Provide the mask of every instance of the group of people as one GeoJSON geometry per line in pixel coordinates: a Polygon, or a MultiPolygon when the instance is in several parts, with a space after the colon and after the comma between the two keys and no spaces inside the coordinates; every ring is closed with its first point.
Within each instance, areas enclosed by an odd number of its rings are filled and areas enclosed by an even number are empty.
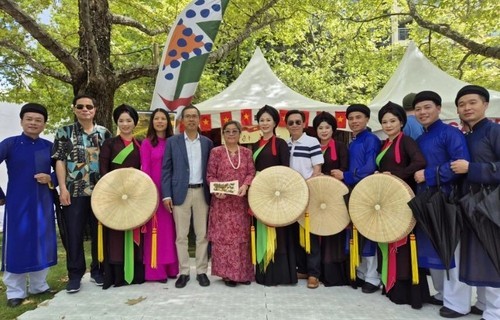
{"type": "Polygon", "coordinates": [[[138,121],[138,113],[131,106],[121,105],[114,110],[113,118],[119,130],[117,137],[93,121],[97,105],[93,98],[86,95],[75,97],[72,107],[78,122],[58,129],[54,144],[39,137],[47,120],[47,111],[43,106],[31,103],[22,107],[20,116],[23,134],[6,139],[0,143],[0,161],[6,161],[9,173],[2,266],[9,306],[19,305],[28,294],[50,291],[45,279],[48,268],[57,262],[53,206],[53,188],[59,186],[65,228],[69,293],[79,291],[81,279],[86,269],[83,248],[84,230],[89,224],[92,246],[91,281],[106,288],[147,281],[165,282],[170,278],[176,278],[175,287],[184,288],[190,280],[188,238],[191,222],[196,238],[196,279],[202,287],[211,285],[207,273],[210,250],[212,275],[219,276],[228,287],[254,282],[268,286],[297,284],[299,279],[306,279],[307,287],[350,285],[368,294],[378,291],[382,285],[385,294],[393,302],[419,308],[425,303],[442,305],[439,313],[442,317],[455,318],[471,313],[482,314],[483,319],[500,319],[500,274],[473,231],[464,226],[462,239],[455,252],[454,265],[446,278],[443,264],[431,242],[418,224],[414,231],[417,243],[419,269],[412,271],[409,236],[397,242],[382,245],[367,239],[360,241],[361,262],[356,271],[356,281],[350,277],[349,241],[355,231],[351,226],[336,235],[324,236],[310,235],[310,252],[306,252],[299,240],[302,227],[297,223],[282,227],[271,227],[254,218],[246,197],[253,178],[258,172],[273,166],[288,166],[298,172],[306,179],[324,174],[344,182],[351,190],[364,178],[373,174],[391,174],[403,180],[418,194],[430,189],[450,193],[459,183],[463,190],[479,190],[483,187],[497,188],[500,184],[500,126],[490,122],[485,115],[489,100],[489,91],[479,86],[467,85],[457,93],[455,104],[467,134],[440,121],[441,97],[431,90],[405,96],[402,106],[390,101],[378,111],[378,119],[387,138],[383,142],[367,128],[372,111],[363,104],[351,104],[345,113],[353,136],[349,145],[335,139],[337,121],[329,112],[321,112],[312,120],[316,138],[306,134],[307,123],[304,111],[290,110],[282,120],[276,108],[266,105],[257,112],[256,118],[262,137],[249,148],[239,145],[242,126],[236,121],[228,121],[222,125],[223,144],[217,147],[199,132],[200,112],[193,104],[183,108],[180,115],[185,131],[174,136],[168,112],[162,109],[153,110],[146,139],[141,142],[134,138],[133,131],[138,121]],[[92,212],[90,197],[98,179],[114,169],[132,167],[145,171],[155,183],[162,202],[150,221],[134,230],[116,231],[101,225],[92,212]],[[238,180],[236,194],[210,193],[210,183],[238,180]],[[276,127],[284,120],[291,137],[286,141],[276,136],[276,127]],[[253,225],[256,231],[256,267],[252,263],[250,230],[253,225]],[[430,297],[426,275],[428,269],[437,295],[430,297]],[[98,230],[102,230],[103,257],[98,258],[98,230]],[[471,286],[477,286],[477,304],[471,307],[471,286]],[[412,280],[412,272],[418,272],[420,281],[416,285],[412,280]],[[157,234],[157,245],[152,243],[153,233],[157,234]],[[19,255],[21,242],[25,254],[19,255]],[[152,249],[157,253],[152,264],[152,249]]]}

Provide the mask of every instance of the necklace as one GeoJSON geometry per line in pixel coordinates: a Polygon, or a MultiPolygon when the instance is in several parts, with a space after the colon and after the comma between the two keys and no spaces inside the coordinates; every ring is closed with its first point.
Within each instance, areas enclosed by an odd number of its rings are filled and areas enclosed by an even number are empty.
{"type": "Polygon", "coordinates": [[[231,159],[227,146],[225,146],[226,153],[229,161],[233,169],[237,170],[238,169],[239,169],[241,162],[240,148],[238,146],[238,162],[237,166],[234,165],[231,159]]]}

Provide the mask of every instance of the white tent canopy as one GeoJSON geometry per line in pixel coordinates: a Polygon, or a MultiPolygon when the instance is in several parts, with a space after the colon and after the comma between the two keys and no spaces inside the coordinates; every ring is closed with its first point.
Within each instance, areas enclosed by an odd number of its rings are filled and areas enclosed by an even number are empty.
{"type": "Polygon", "coordinates": [[[289,110],[294,109],[313,112],[309,117],[309,124],[312,124],[312,120],[315,115],[315,111],[327,111],[332,112],[345,110],[345,106],[338,106],[318,101],[305,97],[289,88],[274,74],[263,55],[259,47],[257,47],[252,58],[240,76],[223,91],[208,100],[196,104],[202,114],[211,114],[212,127],[216,128],[221,126],[219,113],[231,111],[233,120],[240,120],[241,110],[248,109],[252,109],[253,117],[261,107],[267,104],[279,109],[289,110]]]}
{"type": "MultiPolygon", "coordinates": [[[[405,95],[412,92],[417,93],[421,91],[428,90],[437,92],[442,97],[442,106],[440,118],[447,122],[458,122],[458,117],[454,101],[457,93],[462,87],[468,84],[449,75],[430,62],[416,46],[413,42],[410,42],[404,55],[398,67],[390,79],[379,93],[369,105],[372,110],[372,114],[369,124],[373,131],[382,130],[377,116],[379,109],[389,101],[396,103],[401,104],[405,95]]],[[[489,90],[490,96],[490,104],[485,115],[490,118],[500,118],[500,92],[489,90]]]]}

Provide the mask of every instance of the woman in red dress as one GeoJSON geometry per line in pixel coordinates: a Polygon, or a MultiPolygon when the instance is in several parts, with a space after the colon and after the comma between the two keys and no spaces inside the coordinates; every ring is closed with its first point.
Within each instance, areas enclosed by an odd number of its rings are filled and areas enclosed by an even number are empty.
{"type": "Polygon", "coordinates": [[[227,286],[234,287],[237,283],[250,284],[254,279],[254,270],[251,258],[251,246],[250,235],[251,217],[248,213],[247,191],[255,175],[255,170],[251,150],[238,145],[241,132],[241,125],[235,121],[228,121],[222,128],[225,144],[215,148],[211,151],[207,168],[207,179],[208,183],[238,181],[238,188],[237,195],[214,193],[211,200],[209,215],[208,238],[212,245],[212,274],[222,278],[227,286]]]}

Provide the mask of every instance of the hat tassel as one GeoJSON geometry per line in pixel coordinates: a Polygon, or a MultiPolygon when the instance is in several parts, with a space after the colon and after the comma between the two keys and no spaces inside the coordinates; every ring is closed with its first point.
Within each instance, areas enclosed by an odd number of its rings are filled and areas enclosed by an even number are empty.
{"type": "Polygon", "coordinates": [[[410,234],[410,239],[411,259],[412,280],[412,284],[415,285],[419,284],[418,260],[417,255],[416,238],[414,233],[410,234]]]}
{"type": "Polygon", "coordinates": [[[310,217],[308,212],[306,212],[305,215],[305,221],[304,225],[305,225],[304,231],[305,243],[305,249],[306,253],[310,254],[311,253],[310,234],[310,217]]]}
{"type": "Polygon", "coordinates": [[[98,222],[97,235],[98,239],[97,243],[98,255],[98,261],[102,263],[104,259],[103,239],[103,226],[101,222],[99,220],[98,222]]]}
{"type": "Polygon", "coordinates": [[[355,263],[355,259],[353,239],[351,238],[349,241],[350,260],[350,265],[349,263],[350,269],[350,277],[351,281],[355,281],[356,279],[356,274],[355,267],[356,269],[355,263]]]}
{"type": "Polygon", "coordinates": [[[360,265],[359,248],[359,244],[358,233],[357,229],[353,224],[353,235],[354,257],[354,261],[355,267],[358,267],[360,265]]]}
{"type": "Polygon", "coordinates": [[[255,226],[252,225],[251,228],[251,254],[252,264],[255,265],[256,265],[256,241],[255,230],[255,226]]]}
{"type": "Polygon", "coordinates": [[[157,229],[155,226],[152,231],[152,241],[151,260],[151,268],[156,269],[157,267],[157,229]]]}

